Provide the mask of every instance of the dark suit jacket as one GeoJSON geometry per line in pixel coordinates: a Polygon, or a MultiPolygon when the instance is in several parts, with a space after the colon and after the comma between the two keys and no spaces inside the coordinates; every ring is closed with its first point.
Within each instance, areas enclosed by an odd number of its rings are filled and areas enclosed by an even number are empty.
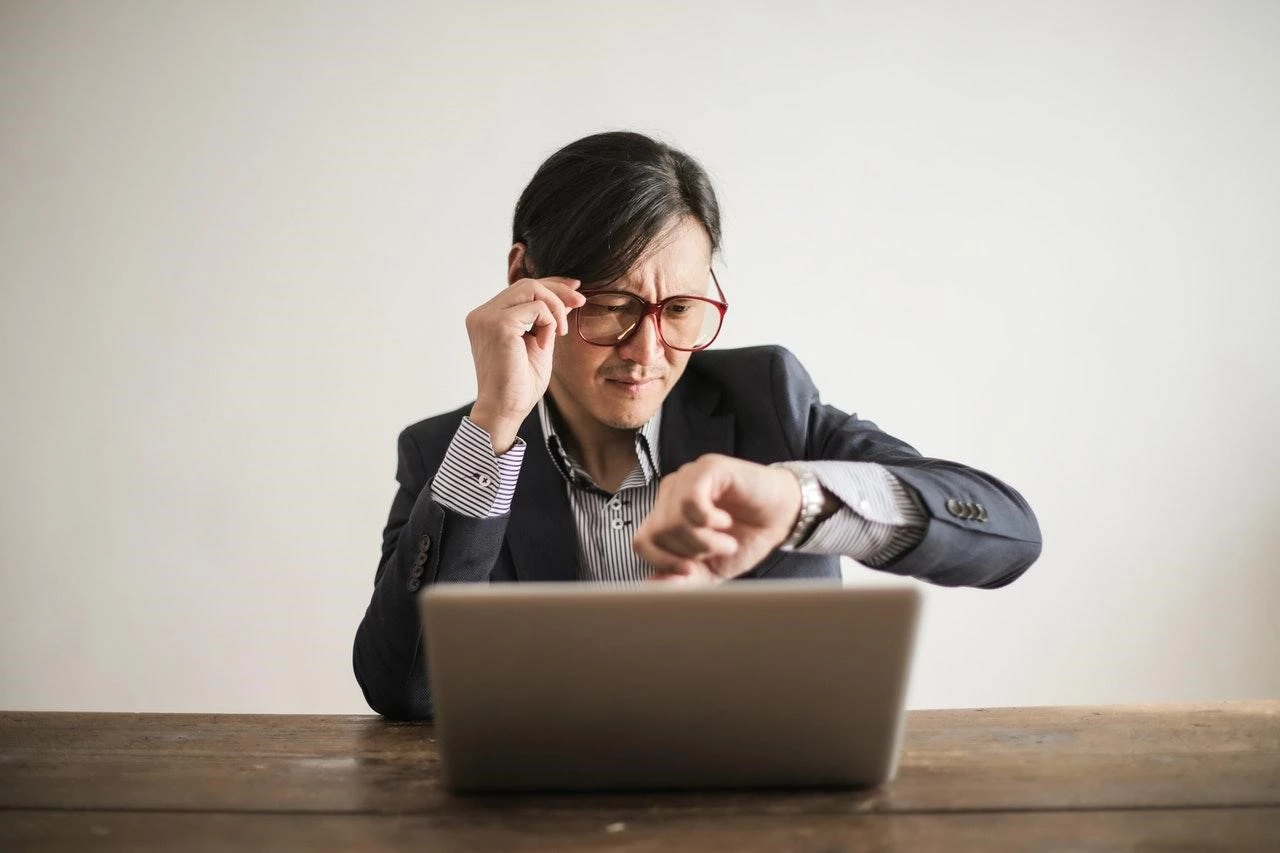
{"type": "MultiPolygon", "coordinates": [[[[664,402],[658,461],[665,474],[706,453],[721,453],[761,463],[801,459],[872,461],[885,466],[917,495],[929,518],[923,541],[882,569],[947,586],[1000,587],[1019,577],[1041,553],[1040,531],[1031,509],[1016,491],[987,474],[955,463],[922,457],[911,447],[867,422],[822,403],[809,375],[791,353],[777,346],[693,353],[685,373],[664,402]]],[[[565,484],[548,454],[536,411],[527,418],[519,433],[528,445],[510,513],[494,519],[469,519],[432,500],[430,484],[467,407],[408,426],[399,437],[398,491],[386,526],[373,596],[354,640],[354,672],[372,709],[388,717],[406,719],[432,716],[416,599],[419,588],[436,582],[534,581],[574,580],[577,576],[576,537],[565,484]]],[[[840,576],[839,557],[774,552],[743,578],[803,578],[840,576]]]]}

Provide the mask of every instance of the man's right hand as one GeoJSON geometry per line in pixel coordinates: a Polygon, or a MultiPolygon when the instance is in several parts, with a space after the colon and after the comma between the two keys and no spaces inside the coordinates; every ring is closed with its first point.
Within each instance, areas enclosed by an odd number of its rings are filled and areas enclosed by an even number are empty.
{"type": "Polygon", "coordinates": [[[578,291],[580,281],[559,277],[520,279],[468,314],[466,321],[477,378],[477,397],[470,416],[472,421],[490,434],[496,454],[505,453],[514,443],[519,427],[546,391],[550,380],[555,337],[569,332],[569,311],[584,304],[586,299],[578,291]]]}

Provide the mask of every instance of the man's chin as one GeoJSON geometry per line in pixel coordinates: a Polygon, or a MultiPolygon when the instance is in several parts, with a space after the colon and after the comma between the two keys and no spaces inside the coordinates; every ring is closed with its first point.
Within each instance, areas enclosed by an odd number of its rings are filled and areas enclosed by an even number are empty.
{"type": "Polygon", "coordinates": [[[607,412],[601,412],[596,416],[599,421],[612,429],[623,430],[635,430],[640,428],[651,419],[657,410],[658,406],[633,406],[620,410],[615,408],[607,412]]]}

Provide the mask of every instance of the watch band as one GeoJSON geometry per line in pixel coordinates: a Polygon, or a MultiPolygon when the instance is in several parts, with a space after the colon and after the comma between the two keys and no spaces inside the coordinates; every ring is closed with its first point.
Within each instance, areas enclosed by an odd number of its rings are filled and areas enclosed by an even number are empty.
{"type": "Polygon", "coordinates": [[[789,535],[779,548],[784,551],[793,551],[807,539],[817,525],[825,500],[821,484],[811,467],[799,462],[782,462],[775,465],[788,469],[794,474],[799,482],[801,494],[801,505],[799,514],[789,535]]]}

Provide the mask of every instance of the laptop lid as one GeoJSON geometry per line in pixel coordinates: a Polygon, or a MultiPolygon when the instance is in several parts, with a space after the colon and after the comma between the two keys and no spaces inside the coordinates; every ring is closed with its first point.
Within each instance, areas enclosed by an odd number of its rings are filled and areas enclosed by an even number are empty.
{"type": "Polygon", "coordinates": [[[420,597],[444,783],[455,791],[595,790],[748,787],[874,786],[893,777],[900,746],[905,696],[920,604],[920,591],[913,587],[848,588],[835,581],[752,581],[693,588],[662,584],[625,586],[579,583],[437,585],[420,597]]]}

